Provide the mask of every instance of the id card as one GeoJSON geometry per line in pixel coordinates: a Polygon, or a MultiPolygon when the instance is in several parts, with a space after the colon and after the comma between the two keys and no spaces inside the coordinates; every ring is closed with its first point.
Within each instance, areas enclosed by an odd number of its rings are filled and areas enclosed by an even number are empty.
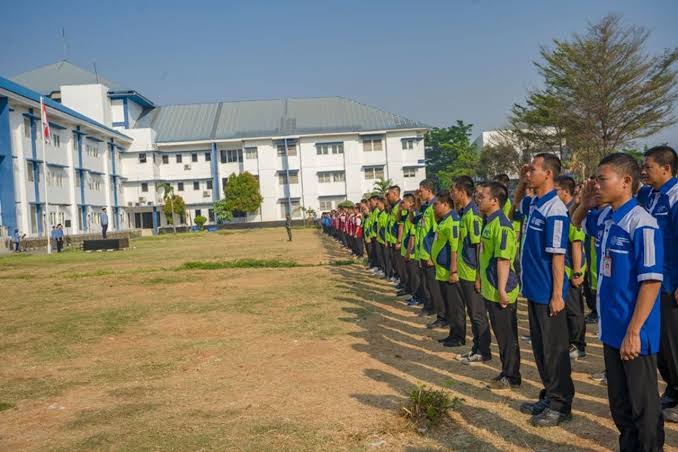
{"type": "Polygon", "coordinates": [[[610,256],[604,256],[602,262],[601,266],[602,268],[602,272],[603,276],[607,277],[611,277],[612,275],[612,260],[610,256]]]}

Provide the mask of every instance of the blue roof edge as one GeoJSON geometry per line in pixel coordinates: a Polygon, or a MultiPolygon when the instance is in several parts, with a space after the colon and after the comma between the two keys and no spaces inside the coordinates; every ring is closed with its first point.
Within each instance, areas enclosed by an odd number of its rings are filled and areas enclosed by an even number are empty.
{"type": "Polygon", "coordinates": [[[127,141],[133,141],[133,139],[128,136],[121,133],[116,130],[111,128],[92,119],[53,100],[48,97],[10,80],[4,77],[0,76],[0,88],[4,89],[22,97],[26,98],[35,102],[40,102],[40,97],[42,97],[46,105],[54,109],[80,120],[102,129],[116,136],[121,137],[127,141]]]}

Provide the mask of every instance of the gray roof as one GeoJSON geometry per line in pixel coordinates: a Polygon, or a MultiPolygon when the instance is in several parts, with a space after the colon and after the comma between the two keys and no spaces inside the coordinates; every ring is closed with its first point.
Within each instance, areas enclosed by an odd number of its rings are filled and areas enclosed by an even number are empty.
{"type": "Polygon", "coordinates": [[[60,91],[60,87],[66,85],[72,85],[93,84],[100,83],[109,87],[113,91],[123,90],[127,89],[115,82],[106,79],[71,63],[64,60],[56,63],[44,66],[38,68],[12,77],[11,80],[17,83],[40,93],[44,95],[48,95],[53,92],[60,91]]]}
{"type": "Polygon", "coordinates": [[[136,124],[136,128],[153,128],[157,133],[157,142],[172,142],[248,138],[325,133],[356,132],[403,129],[430,128],[425,124],[341,97],[326,97],[322,98],[294,98],[271,100],[161,106],[147,112],[136,124]]]}

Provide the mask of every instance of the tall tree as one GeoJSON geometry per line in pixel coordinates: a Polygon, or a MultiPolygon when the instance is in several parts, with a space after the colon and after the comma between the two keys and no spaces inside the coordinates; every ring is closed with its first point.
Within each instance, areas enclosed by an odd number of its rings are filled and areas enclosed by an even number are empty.
{"type": "Polygon", "coordinates": [[[425,145],[428,177],[432,178],[442,187],[448,187],[454,178],[460,175],[475,175],[478,162],[478,153],[470,141],[472,125],[458,120],[455,125],[445,128],[436,128],[429,131],[426,136],[425,145]]]}
{"type": "Polygon", "coordinates": [[[634,140],[651,136],[678,121],[675,112],[675,103],[678,98],[678,48],[669,49],[659,55],[651,55],[644,50],[650,33],[645,28],[624,25],[618,15],[608,15],[596,24],[589,25],[585,34],[574,34],[570,40],[554,40],[552,48],[542,47],[540,51],[541,61],[534,63],[544,79],[545,89],[529,95],[525,106],[514,107],[511,123],[526,125],[525,130],[559,128],[570,152],[571,165],[581,167],[583,174],[591,170],[604,155],[631,146],[634,140]]]}
{"type": "Polygon", "coordinates": [[[521,155],[513,144],[509,142],[501,142],[495,145],[488,145],[484,146],[480,153],[478,168],[477,172],[478,176],[486,180],[490,179],[495,175],[504,173],[510,175],[516,173],[520,166],[520,161],[521,155]]]}
{"type": "Polygon", "coordinates": [[[163,211],[165,214],[166,219],[169,224],[172,224],[173,229],[173,233],[176,234],[176,226],[174,221],[174,191],[173,186],[169,183],[165,182],[157,185],[155,190],[162,192],[163,204],[163,211]]]}
{"type": "Polygon", "coordinates": [[[234,214],[245,214],[255,212],[260,208],[263,198],[260,193],[259,182],[257,178],[248,172],[244,172],[239,174],[232,173],[228,178],[224,191],[224,198],[216,202],[214,206],[216,216],[222,222],[231,220],[234,214]]]}
{"type": "Polygon", "coordinates": [[[374,182],[373,188],[372,190],[372,194],[376,194],[381,196],[385,196],[386,192],[387,192],[389,187],[393,185],[393,180],[389,179],[380,178],[374,182]]]}

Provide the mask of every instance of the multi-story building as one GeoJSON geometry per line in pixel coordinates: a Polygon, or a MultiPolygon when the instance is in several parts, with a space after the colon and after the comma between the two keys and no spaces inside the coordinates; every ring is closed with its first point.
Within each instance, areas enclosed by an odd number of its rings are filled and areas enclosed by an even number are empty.
{"type": "MultiPolygon", "coordinates": [[[[113,142],[119,170],[120,196],[110,205],[119,207],[122,217],[120,228],[154,228],[165,223],[164,215],[160,215],[162,200],[159,184],[169,183],[187,205],[188,215],[185,221],[190,224],[195,216],[202,215],[214,222],[213,204],[223,196],[225,182],[230,174],[248,171],[258,179],[263,202],[259,211],[249,213],[237,221],[281,221],[288,213],[297,218],[301,217],[303,207],[325,212],[344,200],[357,200],[372,189],[378,178],[390,179],[405,191],[413,191],[425,176],[424,145],[423,138],[428,126],[342,97],[310,98],[157,106],[135,90],[125,88],[65,61],[16,76],[13,80],[55,100],[54,105],[69,107],[118,135],[103,137],[103,143],[113,142]]],[[[108,166],[100,168],[103,179],[111,180],[108,166]]]]}

